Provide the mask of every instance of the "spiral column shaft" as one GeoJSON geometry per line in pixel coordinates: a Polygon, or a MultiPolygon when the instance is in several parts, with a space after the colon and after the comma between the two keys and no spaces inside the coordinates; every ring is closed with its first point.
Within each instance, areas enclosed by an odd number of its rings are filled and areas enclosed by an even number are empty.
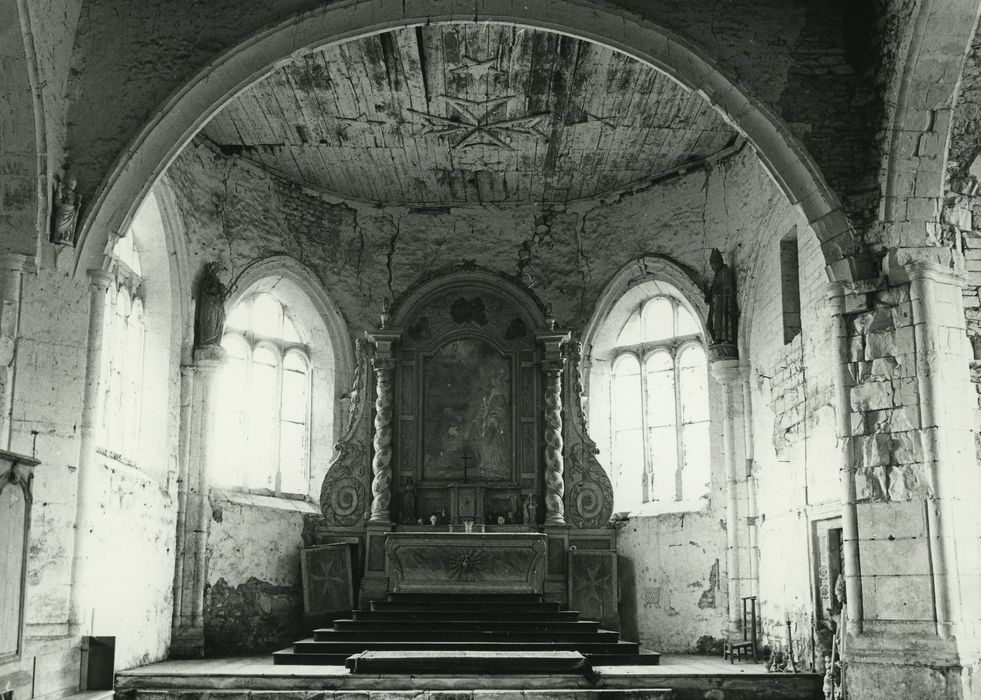
{"type": "Polygon", "coordinates": [[[385,359],[376,359],[373,363],[376,381],[376,392],[373,445],[374,451],[372,462],[372,501],[370,522],[390,522],[391,485],[392,477],[392,452],[393,394],[392,389],[393,361],[385,359]]]}
{"type": "Polygon", "coordinates": [[[562,426],[562,404],[561,391],[562,369],[560,365],[548,367],[545,371],[545,470],[544,479],[545,485],[546,525],[565,525],[564,508],[564,468],[562,426]]]}

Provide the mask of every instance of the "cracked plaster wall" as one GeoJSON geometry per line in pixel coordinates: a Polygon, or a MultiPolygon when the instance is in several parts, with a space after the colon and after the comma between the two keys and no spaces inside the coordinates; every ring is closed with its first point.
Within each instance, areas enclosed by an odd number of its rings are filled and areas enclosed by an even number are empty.
{"type": "Polygon", "coordinates": [[[224,263],[226,279],[234,279],[251,261],[278,254],[290,255],[312,269],[336,303],[354,336],[375,326],[383,297],[398,297],[425,274],[452,267],[467,259],[493,270],[521,278],[544,302],[552,303],[559,325],[582,330],[605,283],[627,261],[648,254],[666,255],[694,270],[704,285],[709,274],[708,254],[714,246],[726,251],[728,260],[740,273],[748,266],[757,235],[774,215],[774,203],[784,199],[763,172],[749,147],[710,168],[661,182],[632,193],[559,205],[417,207],[383,206],[343,201],[267,174],[243,159],[224,157],[199,144],[184,151],[166,174],[179,197],[194,265],[212,259],[224,263]]]}
{"type": "Polygon", "coordinates": [[[267,653],[286,646],[303,636],[299,550],[302,546],[301,535],[304,513],[318,512],[316,508],[299,502],[212,491],[211,498],[212,516],[208,544],[208,578],[205,599],[205,652],[207,656],[250,653],[267,653]]]}

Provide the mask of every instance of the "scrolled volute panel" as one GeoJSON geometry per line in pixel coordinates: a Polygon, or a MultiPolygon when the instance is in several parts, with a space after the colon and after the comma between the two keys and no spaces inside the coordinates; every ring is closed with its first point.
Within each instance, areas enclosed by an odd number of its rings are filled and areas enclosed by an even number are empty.
{"type": "Polygon", "coordinates": [[[370,506],[370,486],[371,478],[368,446],[371,440],[371,386],[368,380],[370,363],[370,346],[361,338],[356,343],[356,360],[354,381],[350,395],[350,409],[344,434],[335,447],[336,453],[328,469],[322,485],[320,503],[325,523],[332,526],[349,527],[362,523],[370,506]]]}
{"type": "Polygon", "coordinates": [[[580,529],[604,528],[609,522],[613,512],[613,490],[609,476],[597,458],[598,449],[588,433],[582,404],[581,353],[581,342],[574,340],[564,344],[564,352],[566,356],[563,403],[566,410],[563,428],[566,485],[565,494],[566,522],[580,529]]]}

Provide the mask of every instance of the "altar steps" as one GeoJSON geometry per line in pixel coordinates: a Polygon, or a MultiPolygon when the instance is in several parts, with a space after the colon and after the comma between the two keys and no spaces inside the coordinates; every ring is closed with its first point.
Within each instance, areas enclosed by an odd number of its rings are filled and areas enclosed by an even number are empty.
{"type": "Polygon", "coordinates": [[[365,652],[412,652],[408,655],[434,651],[435,656],[451,654],[517,654],[556,652],[580,652],[594,665],[655,665],[659,663],[659,654],[642,651],[636,643],[620,640],[617,632],[600,629],[596,621],[580,620],[578,611],[561,610],[557,603],[544,601],[540,595],[520,594],[465,595],[461,594],[397,594],[389,594],[386,601],[373,601],[367,610],[357,610],[348,618],[335,620],[333,628],[316,629],[312,638],[299,641],[289,648],[273,655],[274,664],[321,665],[343,664],[348,657],[365,652]]]}

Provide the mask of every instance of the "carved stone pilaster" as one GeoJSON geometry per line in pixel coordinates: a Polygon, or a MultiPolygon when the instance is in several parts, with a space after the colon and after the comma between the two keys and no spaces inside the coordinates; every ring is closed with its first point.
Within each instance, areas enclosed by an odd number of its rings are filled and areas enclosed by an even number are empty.
{"type": "Polygon", "coordinates": [[[367,379],[370,366],[370,346],[362,339],[358,339],[355,346],[356,360],[355,374],[350,396],[350,405],[345,432],[335,447],[336,453],[322,482],[320,502],[325,524],[337,527],[348,527],[360,524],[368,515],[370,508],[368,497],[371,480],[368,453],[368,445],[371,440],[371,388],[367,379]]]}
{"type": "Polygon", "coordinates": [[[564,391],[565,420],[563,424],[565,461],[568,468],[566,475],[566,518],[570,525],[584,529],[605,527],[613,514],[613,490],[609,476],[597,458],[598,448],[588,433],[582,402],[582,383],[580,367],[582,347],[580,342],[572,341],[564,345],[566,364],[564,391]]]}

